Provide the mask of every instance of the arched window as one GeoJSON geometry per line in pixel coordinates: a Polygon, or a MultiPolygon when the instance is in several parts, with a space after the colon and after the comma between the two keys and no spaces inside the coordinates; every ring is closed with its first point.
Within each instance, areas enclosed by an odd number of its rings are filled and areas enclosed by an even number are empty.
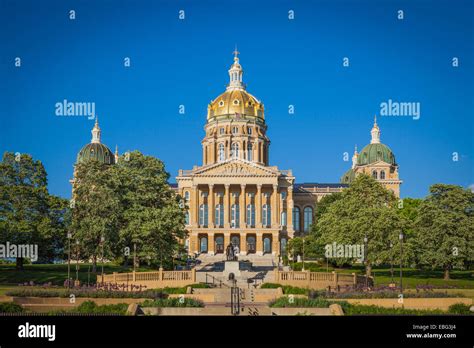
{"type": "Polygon", "coordinates": [[[385,172],[383,169],[380,173],[380,179],[383,179],[381,180],[385,179],[385,172]]]}
{"type": "Polygon", "coordinates": [[[281,214],[281,225],[285,227],[286,227],[287,223],[287,216],[286,211],[282,211],[281,214]]]}
{"type": "Polygon", "coordinates": [[[375,170],[372,171],[372,176],[374,179],[378,179],[377,171],[375,170]]]}
{"type": "Polygon", "coordinates": [[[310,207],[305,207],[304,212],[304,232],[309,232],[310,227],[313,221],[313,209],[310,207]]]}
{"type": "Polygon", "coordinates": [[[185,201],[187,204],[190,200],[190,193],[189,191],[185,191],[184,197],[185,199],[185,201]]]}
{"type": "Polygon", "coordinates": [[[238,158],[239,156],[239,144],[237,143],[233,143],[231,146],[231,157],[234,158],[238,158]]]}
{"type": "Polygon", "coordinates": [[[271,208],[269,204],[264,204],[262,208],[262,222],[264,227],[270,227],[271,225],[271,208]]]}
{"type": "Polygon", "coordinates": [[[293,226],[295,231],[299,232],[300,230],[300,208],[295,206],[293,209],[293,226]]]}
{"type": "Polygon", "coordinates": [[[186,211],[185,214],[185,225],[189,225],[189,219],[190,221],[189,216],[189,211],[186,211]]]}
{"type": "Polygon", "coordinates": [[[251,227],[255,227],[255,205],[253,204],[248,204],[247,207],[247,225],[251,227]]]}
{"type": "Polygon", "coordinates": [[[232,204],[231,209],[231,227],[234,228],[239,228],[240,213],[239,204],[232,204]]]}
{"type": "Polygon", "coordinates": [[[223,205],[221,204],[217,204],[215,207],[215,223],[217,227],[223,227],[224,223],[224,212],[223,205]]]}
{"type": "Polygon", "coordinates": [[[208,205],[206,204],[201,204],[199,210],[199,225],[205,227],[209,226],[208,225],[208,205]]]}
{"type": "Polygon", "coordinates": [[[225,160],[225,153],[224,144],[220,143],[222,144],[219,144],[218,149],[218,161],[221,162],[225,160]]]}
{"type": "Polygon", "coordinates": [[[247,160],[252,161],[253,159],[253,147],[251,143],[248,143],[247,148],[247,160]]]}

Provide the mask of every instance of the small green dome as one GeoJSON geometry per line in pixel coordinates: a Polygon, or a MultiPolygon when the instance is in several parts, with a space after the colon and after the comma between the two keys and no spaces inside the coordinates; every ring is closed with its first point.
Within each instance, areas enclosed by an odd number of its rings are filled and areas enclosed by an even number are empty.
{"type": "Polygon", "coordinates": [[[383,144],[379,143],[374,143],[368,145],[364,147],[362,151],[359,153],[357,163],[359,165],[365,165],[373,163],[379,161],[383,161],[392,165],[396,165],[395,157],[389,147],[383,144]]]}
{"type": "Polygon", "coordinates": [[[344,184],[349,184],[354,180],[355,176],[355,171],[354,173],[353,169],[349,169],[341,178],[340,182],[344,184]]]}
{"type": "Polygon", "coordinates": [[[83,163],[89,160],[96,160],[102,163],[110,165],[115,163],[115,159],[114,155],[110,149],[106,145],[99,143],[91,143],[86,145],[82,148],[78,154],[76,163],[83,163]]]}

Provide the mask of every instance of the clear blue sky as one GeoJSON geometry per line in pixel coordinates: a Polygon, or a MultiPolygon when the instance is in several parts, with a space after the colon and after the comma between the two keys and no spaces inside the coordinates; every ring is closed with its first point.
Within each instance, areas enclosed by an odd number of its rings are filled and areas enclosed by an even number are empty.
{"type": "Polygon", "coordinates": [[[248,90],[264,102],[271,143],[270,162],[282,169],[292,169],[298,182],[337,182],[351,164],[342,160],[345,151],[352,155],[354,144],[361,148],[369,142],[374,113],[380,113],[380,103],[389,100],[421,103],[421,117],[416,121],[408,117],[379,117],[383,142],[392,148],[399,163],[403,197],[424,197],[431,184],[440,182],[468,186],[474,183],[473,138],[474,97],[473,74],[473,1],[374,1],[195,1],[104,1],[24,1],[0,0],[0,151],[27,152],[44,162],[48,175],[50,192],[70,198],[70,180],[77,152],[90,141],[93,122],[85,117],[57,117],[54,104],[63,100],[95,103],[102,130],[102,139],[113,151],[117,143],[121,152],[136,149],[164,160],[173,182],[178,169],[188,169],[201,162],[201,144],[208,103],[225,89],[235,43],[239,50],[248,90]],[[22,68],[14,68],[14,57],[22,57],[22,68]],[[123,57],[131,57],[131,68],[123,68],[123,57]],[[459,57],[459,67],[454,69],[451,64],[452,57],[459,57]],[[343,56],[350,58],[350,68],[342,67],[343,56]],[[397,20],[398,9],[404,10],[405,20],[397,20]],[[76,10],[76,20],[68,19],[70,9],[76,10]],[[185,21],[178,19],[178,10],[185,10],[185,21]],[[288,20],[288,10],[295,10],[295,20],[288,20]],[[452,162],[452,152],[459,152],[459,162],[452,162]],[[295,105],[295,115],[288,115],[289,104],[295,105]],[[178,107],[185,104],[186,114],[180,116],[178,107]]]}

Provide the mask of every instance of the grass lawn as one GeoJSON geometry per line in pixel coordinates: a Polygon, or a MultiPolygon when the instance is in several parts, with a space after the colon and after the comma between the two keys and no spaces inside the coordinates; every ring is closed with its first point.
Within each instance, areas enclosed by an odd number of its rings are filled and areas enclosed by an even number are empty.
{"type": "MultiPolygon", "coordinates": [[[[439,287],[450,287],[474,289],[474,271],[470,270],[457,270],[451,271],[451,280],[443,280],[443,270],[421,270],[409,268],[403,268],[403,288],[414,288],[418,285],[431,285],[439,287]]],[[[305,263],[305,269],[315,272],[331,272],[365,274],[365,270],[363,266],[354,266],[350,268],[337,268],[320,266],[314,263],[305,263]]],[[[391,277],[390,268],[384,267],[382,268],[373,268],[372,270],[375,281],[375,285],[388,285],[391,281],[391,277]]],[[[394,266],[394,282],[398,285],[400,278],[399,267],[394,266]]],[[[295,269],[300,270],[302,264],[297,262],[295,269]]]]}
{"type": "MultiPolygon", "coordinates": [[[[54,285],[60,285],[62,286],[67,278],[67,264],[36,264],[24,265],[24,271],[17,271],[14,264],[0,264],[0,295],[3,290],[3,285],[7,284],[12,285],[33,281],[37,284],[43,285],[41,284],[50,282],[54,285]]],[[[104,266],[104,273],[108,274],[114,272],[131,272],[133,268],[108,264],[104,266]]],[[[88,282],[88,272],[89,264],[79,264],[79,278],[83,284],[88,282]]],[[[75,265],[71,264],[71,277],[75,280],[76,274],[75,265]]],[[[90,283],[95,283],[96,279],[96,275],[90,273],[90,283]]],[[[150,268],[142,267],[137,270],[140,271],[150,271],[150,268]]],[[[97,270],[99,277],[101,272],[101,266],[98,265],[97,270]]]]}

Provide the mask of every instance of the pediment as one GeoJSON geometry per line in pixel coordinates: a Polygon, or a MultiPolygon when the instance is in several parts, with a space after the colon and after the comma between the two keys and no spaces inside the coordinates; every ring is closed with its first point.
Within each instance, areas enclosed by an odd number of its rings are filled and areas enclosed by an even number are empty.
{"type": "Polygon", "coordinates": [[[272,176],[278,176],[280,175],[279,171],[257,164],[256,163],[238,159],[234,159],[232,160],[223,162],[212,165],[213,166],[199,168],[193,172],[194,175],[205,176],[272,176]]]}

